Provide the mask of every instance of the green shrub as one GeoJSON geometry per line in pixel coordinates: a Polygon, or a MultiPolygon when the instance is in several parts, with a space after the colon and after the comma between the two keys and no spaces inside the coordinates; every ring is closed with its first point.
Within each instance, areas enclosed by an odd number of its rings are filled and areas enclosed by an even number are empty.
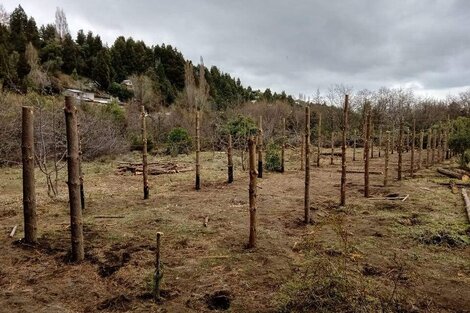
{"type": "Polygon", "coordinates": [[[222,131],[224,135],[232,134],[233,146],[238,149],[245,147],[248,137],[258,134],[258,128],[255,122],[250,118],[242,115],[238,115],[237,117],[230,120],[223,126],[222,131]]]}
{"type": "Polygon", "coordinates": [[[456,152],[461,155],[461,162],[464,167],[470,162],[470,156],[468,150],[470,150],[470,118],[466,117],[459,117],[454,121],[453,126],[453,131],[451,134],[449,141],[449,147],[456,152]]]}
{"type": "Polygon", "coordinates": [[[270,142],[267,147],[266,152],[265,160],[266,164],[265,166],[268,171],[281,171],[281,147],[273,142],[270,142]]]}
{"type": "MultiPolygon", "coordinates": [[[[142,151],[143,147],[143,143],[142,138],[140,135],[133,135],[131,138],[131,151],[142,151]]],[[[154,147],[154,143],[152,139],[151,138],[147,138],[147,151],[152,151],[154,147]]]]}
{"type": "Polygon", "coordinates": [[[177,156],[179,154],[183,153],[187,154],[190,152],[192,145],[192,139],[186,129],[179,127],[172,129],[168,135],[167,142],[167,153],[173,156],[177,156]]]}

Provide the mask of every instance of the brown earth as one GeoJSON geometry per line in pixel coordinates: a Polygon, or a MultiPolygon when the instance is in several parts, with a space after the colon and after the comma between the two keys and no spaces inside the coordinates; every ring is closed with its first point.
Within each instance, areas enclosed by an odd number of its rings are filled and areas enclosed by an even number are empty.
{"type": "MultiPolygon", "coordinates": [[[[86,261],[78,265],[69,263],[70,234],[65,172],[60,177],[60,195],[55,201],[48,198],[43,177],[37,172],[38,215],[40,242],[37,247],[27,247],[17,241],[23,235],[22,218],[21,168],[0,168],[0,312],[108,312],[112,311],[155,312],[201,312],[225,308],[232,312],[272,312],[278,310],[283,292],[283,286],[304,269],[312,256],[335,260],[343,257],[352,275],[368,281],[390,299],[399,294],[404,295],[409,305],[406,312],[470,312],[470,247],[469,228],[461,195],[435,183],[449,180],[437,174],[434,168],[420,170],[414,179],[396,180],[396,172],[391,169],[389,188],[380,187],[384,178],[380,175],[371,176],[371,196],[378,197],[393,193],[410,196],[406,201],[365,199],[362,195],[363,174],[348,174],[347,207],[338,209],[340,173],[340,158],[335,158],[336,165],[331,166],[326,155],[321,168],[312,167],[311,206],[314,224],[306,226],[302,224],[304,182],[297,151],[289,151],[286,174],[266,172],[259,181],[258,200],[258,248],[250,250],[245,249],[248,239],[248,176],[236,162],[235,183],[226,185],[225,153],[203,152],[202,190],[194,191],[192,172],[150,177],[151,199],[142,200],[142,176],[114,174],[118,160],[85,164],[85,187],[87,199],[84,223],[86,261]],[[164,263],[163,302],[155,305],[149,296],[154,266],[155,236],[157,231],[164,232],[162,258],[164,263]],[[19,225],[15,238],[7,237],[14,225],[19,225]],[[117,216],[121,218],[96,218],[96,216],[117,216]],[[202,225],[208,215],[208,228],[202,225]]],[[[383,171],[383,158],[372,158],[371,170],[383,171]]],[[[181,156],[175,161],[190,164],[194,156],[181,156]]],[[[363,161],[349,162],[349,168],[360,169],[363,161]]],[[[151,161],[169,161],[174,159],[153,157],[151,161]]],[[[391,162],[394,169],[397,156],[395,152],[391,162]]],[[[127,158],[138,160],[138,154],[127,158]]],[[[404,161],[409,162],[409,152],[404,161]]]]}

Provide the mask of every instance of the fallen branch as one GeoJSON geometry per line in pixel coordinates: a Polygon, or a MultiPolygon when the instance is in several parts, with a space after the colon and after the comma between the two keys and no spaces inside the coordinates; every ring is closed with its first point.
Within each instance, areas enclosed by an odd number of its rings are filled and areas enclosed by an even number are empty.
{"type": "Polygon", "coordinates": [[[459,173],[446,169],[442,168],[437,168],[437,172],[438,172],[443,175],[453,178],[462,179],[462,177],[463,175],[459,173]]]}
{"type": "Polygon", "coordinates": [[[370,200],[397,200],[406,201],[404,200],[408,199],[409,195],[404,196],[388,197],[383,197],[367,198],[370,200]]]}
{"type": "Polygon", "coordinates": [[[465,202],[465,206],[467,214],[467,217],[470,223],[470,200],[468,196],[466,188],[462,188],[462,194],[465,202]]]}
{"type": "Polygon", "coordinates": [[[204,225],[203,223],[204,227],[208,227],[209,217],[210,216],[206,216],[204,220],[204,225]]]}
{"type": "Polygon", "coordinates": [[[18,225],[15,225],[9,235],[10,238],[14,237],[15,234],[17,229],[18,225]]]}

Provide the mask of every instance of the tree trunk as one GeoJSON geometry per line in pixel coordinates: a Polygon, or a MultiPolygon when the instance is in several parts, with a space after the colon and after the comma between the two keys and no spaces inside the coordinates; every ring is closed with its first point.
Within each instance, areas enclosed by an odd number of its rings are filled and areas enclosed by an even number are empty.
{"type": "Polygon", "coordinates": [[[343,114],[343,118],[342,141],[342,157],[341,161],[342,165],[341,184],[340,197],[340,204],[341,206],[345,206],[346,202],[346,168],[347,170],[346,161],[346,137],[348,126],[348,99],[349,101],[348,95],[345,95],[345,100],[343,114]]]}
{"type": "Polygon", "coordinates": [[[422,131],[420,131],[420,138],[418,154],[418,163],[417,167],[419,171],[422,167],[422,154],[424,138],[424,132],[422,131]]]}
{"type": "Polygon", "coordinates": [[[284,173],[285,169],[285,155],[286,137],[286,132],[285,134],[286,128],[286,121],[284,117],[282,120],[282,134],[281,159],[281,173],[284,173]]]}
{"type": "Polygon", "coordinates": [[[428,131],[427,137],[426,150],[426,168],[428,168],[430,164],[430,154],[431,148],[430,150],[432,139],[432,132],[430,128],[428,131]]]}
{"type": "Polygon", "coordinates": [[[381,155],[382,141],[382,126],[380,126],[379,131],[379,136],[378,151],[378,156],[380,159],[381,155]]]}
{"type": "Polygon", "coordinates": [[[370,131],[371,137],[369,137],[370,148],[371,154],[371,159],[374,158],[374,138],[375,140],[374,134],[374,130],[372,125],[370,131]]]}
{"type": "Polygon", "coordinates": [[[416,134],[416,128],[415,126],[416,122],[414,118],[413,119],[413,125],[412,134],[411,151],[410,170],[410,175],[413,179],[414,175],[414,165],[415,159],[414,159],[416,134]]]}
{"type": "Polygon", "coordinates": [[[353,161],[356,161],[356,153],[357,137],[357,131],[355,128],[354,132],[353,145],[353,161]]]}
{"type": "Polygon", "coordinates": [[[403,123],[403,119],[404,118],[400,117],[399,135],[398,150],[398,171],[397,169],[398,175],[397,179],[400,181],[402,178],[402,169],[403,145],[403,134],[404,130],[403,123]]]}
{"type": "Polygon", "coordinates": [[[72,96],[66,96],[65,101],[65,110],[67,145],[67,160],[68,178],[69,200],[70,206],[71,228],[72,256],[72,261],[79,262],[84,259],[83,226],[80,198],[79,148],[79,144],[77,124],[77,115],[72,96]]]}
{"type": "Polygon", "coordinates": [[[263,148],[263,135],[262,120],[262,116],[260,116],[259,119],[259,126],[258,145],[258,178],[262,178],[263,176],[263,152],[262,154],[263,148]]]}
{"type": "Polygon", "coordinates": [[[149,197],[148,175],[147,148],[147,138],[146,119],[146,115],[145,108],[142,104],[141,109],[141,124],[142,138],[143,146],[142,150],[143,178],[143,183],[144,199],[148,199],[149,197]]]}
{"type": "Polygon", "coordinates": [[[233,135],[229,134],[228,141],[228,147],[227,151],[228,161],[228,183],[232,183],[234,179],[233,176],[233,160],[232,141],[232,136],[233,135]]]}
{"type": "Polygon", "coordinates": [[[385,151],[384,170],[384,187],[387,187],[388,183],[388,178],[389,162],[389,158],[390,140],[390,133],[388,130],[386,133],[386,142],[385,151]]]}
{"type": "Polygon", "coordinates": [[[304,221],[306,224],[310,223],[310,108],[307,106],[305,109],[305,153],[304,151],[305,159],[305,185],[304,206],[304,221]]]}
{"type": "Polygon", "coordinates": [[[392,156],[394,154],[395,146],[395,129],[392,129],[391,140],[391,152],[392,156]]]}
{"type": "Polygon", "coordinates": [[[431,165],[434,165],[435,163],[435,159],[436,141],[436,133],[433,128],[432,130],[431,128],[432,133],[432,137],[431,156],[431,165]]]}
{"type": "Polygon", "coordinates": [[[335,136],[334,138],[334,133],[332,130],[331,135],[331,152],[330,161],[330,165],[333,165],[334,163],[334,144],[335,136]]]}
{"type": "Polygon", "coordinates": [[[257,182],[256,159],[256,146],[254,137],[249,138],[249,175],[250,179],[249,186],[249,199],[250,221],[250,227],[248,248],[252,248],[256,247],[256,208],[257,186],[257,182]]]}
{"type": "Polygon", "coordinates": [[[318,135],[317,152],[317,157],[316,164],[317,162],[317,167],[320,167],[321,155],[321,131],[322,123],[321,125],[322,119],[321,113],[319,113],[318,128],[318,135]]]}
{"type": "Polygon", "coordinates": [[[364,174],[364,195],[365,197],[369,197],[369,147],[370,143],[371,121],[371,115],[370,108],[368,108],[366,120],[366,131],[364,148],[365,152],[364,174]]]}
{"type": "Polygon", "coordinates": [[[200,190],[200,120],[199,122],[200,112],[198,108],[196,111],[196,171],[195,184],[195,188],[196,190],[200,190]]]}
{"type": "Polygon", "coordinates": [[[163,273],[161,265],[161,236],[164,235],[160,232],[157,232],[156,242],[157,240],[156,253],[155,268],[154,277],[154,281],[153,296],[155,301],[157,302],[161,300],[160,290],[161,282],[163,277],[163,273]]]}
{"type": "Polygon", "coordinates": [[[34,142],[34,112],[32,107],[22,106],[22,158],[23,170],[22,174],[23,178],[23,200],[24,222],[24,241],[29,244],[33,244],[37,242],[37,223],[36,204],[35,183],[34,142]]]}

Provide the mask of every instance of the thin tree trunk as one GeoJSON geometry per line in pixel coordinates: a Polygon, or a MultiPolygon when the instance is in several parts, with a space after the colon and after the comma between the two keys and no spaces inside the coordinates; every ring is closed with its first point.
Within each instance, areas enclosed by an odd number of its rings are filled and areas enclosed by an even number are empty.
{"type": "Polygon", "coordinates": [[[390,141],[390,133],[388,130],[386,133],[386,142],[385,151],[384,170],[384,187],[387,187],[388,183],[388,179],[389,163],[389,159],[390,141]]]}
{"type": "Polygon", "coordinates": [[[346,202],[346,172],[347,168],[346,161],[346,136],[348,128],[348,111],[349,99],[348,95],[345,95],[345,100],[343,114],[343,119],[342,142],[342,170],[341,179],[340,204],[341,206],[345,206],[346,202]]]}
{"type": "Polygon", "coordinates": [[[436,159],[437,163],[440,163],[441,161],[441,138],[442,138],[441,134],[441,130],[440,125],[437,130],[437,140],[436,151],[437,155],[436,159]]]}
{"type": "Polygon", "coordinates": [[[430,129],[428,129],[426,148],[426,167],[427,169],[430,165],[430,157],[432,137],[432,130],[430,129]]]}
{"type": "Polygon", "coordinates": [[[32,107],[22,106],[22,158],[23,170],[22,174],[23,178],[23,201],[24,223],[24,241],[29,244],[33,244],[37,242],[37,225],[36,202],[35,183],[34,142],[34,112],[32,107]]]}
{"type": "Polygon", "coordinates": [[[228,147],[227,151],[228,161],[228,183],[232,183],[234,179],[233,172],[233,159],[232,140],[232,136],[233,135],[229,134],[228,141],[228,147]]]}
{"type": "Polygon", "coordinates": [[[414,117],[413,119],[413,123],[411,148],[411,152],[410,169],[410,174],[413,179],[414,175],[414,165],[415,159],[414,159],[416,135],[415,123],[416,124],[414,117]]]}
{"type": "Polygon", "coordinates": [[[380,159],[381,155],[382,141],[382,126],[380,126],[379,131],[379,136],[378,151],[378,156],[380,159]]]}
{"type": "Polygon", "coordinates": [[[397,179],[400,181],[402,178],[402,166],[403,148],[403,134],[404,130],[403,123],[403,119],[404,118],[400,117],[399,135],[398,150],[398,175],[397,179]]]}
{"type": "Polygon", "coordinates": [[[154,279],[154,283],[153,296],[155,301],[157,302],[161,300],[161,287],[160,289],[162,279],[163,277],[163,273],[161,265],[161,236],[164,235],[160,232],[157,232],[156,243],[157,241],[156,252],[155,268],[154,279]]]}
{"type": "Polygon", "coordinates": [[[357,137],[357,131],[355,128],[354,132],[353,145],[353,161],[356,161],[356,153],[357,137]]]}
{"type": "Polygon", "coordinates": [[[396,133],[394,128],[392,129],[391,140],[391,152],[392,156],[394,154],[395,146],[395,139],[396,133]]]}
{"type": "Polygon", "coordinates": [[[196,171],[195,184],[195,188],[196,190],[200,190],[200,122],[199,120],[200,116],[200,112],[198,108],[196,111],[196,171]]]}
{"type": "Polygon", "coordinates": [[[147,138],[146,119],[146,115],[145,108],[142,104],[141,109],[141,121],[142,139],[143,145],[142,152],[143,174],[143,185],[144,199],[148,199],[149,197],[148,175],[147,154],[147,138]]]}
{"type": "Polygon", "coordinates": [[[259,126],[258,145],[258,178],[262,178],[263,176],[263,135],[262,120],[262,116],[260,116],[259,119],[259,126]]]}
{"type": "Polygon", "coordinates": [[[371,137],[369,137],[370,148],[371,154],[371,159],[374,158],[374,141],[375,137],[374,134],[374,129],[372,125],[370,131],[371,137]]]}
{"type": "Polygon", "coordinates": [[[310,223],[310,108],[307,106],[305,109],[305,153],[304,151],[305,159],[305,185],[304,206],[304,221],[306,224],[310,223]]]}
{"type": "Polygon", "coordinates": [[[320,167],[321,155],[321,143],[322,145],[321,137],[322,117],[321,113],[319,113],[318,128],[318,138],[317,153],[317,157],[316,164],[317,162],[317,167],[320,167]]]}
{"type": "Polygon", "coordinates": [[[436,133],[433,128],[432,131],[432,136],[431,159],[431,165],[434,165],[435,163],[435,158],[436,142],[436,133]]]}
{"type": "Polygon", "coordinates": [[[420,138],[418,154],[418,163],[417,167],[419,171],[422,167],[422,156],[423,148],[424,136],[424,132],[422,131],[420,131],[420,138]]]}
{"type": "Polygon", "coordinates": [[[369,192],[370,194],[369,187],[369,147],[370,143],[371,121],[371,115],[370,108],[368,108],[366,120],[366,132],[364,148],[365,152],[364,179],[364,195],[365,197],[369,197],[369,192]]]}
{"type": "Polygon", "coordinates": [[[334,163],[334,144],[335,136],[334,138],[334,133],[332,130],[331,135],[331,152],[330,161],[330,165],[333,165],[334,163]]]}
{"type": "Polygon", "coordinates": [[[285,156],[286,138],[286,120],[284,117],[282,120],[282,144],[281,149],[282,147],[281,154],[281,173],[284,173],[285,169],[285,156]]]}
{"type": "Polygon", "coordinates": [[[249,186],[249,199],[250,221],[250,227],[248,248],[252,248],[256,247],[256,208],[257,186],[257,182],[256,159],[256,146],[254,137],[249,138],[249,175],[250,179],[249,186]]]}
{"type": "Polygon", "coordinates": [[[77,125],[77,118],[76,109],[71,96],[66,96],[65,101],[65,110],[67,145],[67,157],[68,179],[69,199],[70,207],[71,229],[72,257],[72,261],[79,262],[84,259],[83,226],[80,198],[79,147],[79,143],[77,125]]]}

